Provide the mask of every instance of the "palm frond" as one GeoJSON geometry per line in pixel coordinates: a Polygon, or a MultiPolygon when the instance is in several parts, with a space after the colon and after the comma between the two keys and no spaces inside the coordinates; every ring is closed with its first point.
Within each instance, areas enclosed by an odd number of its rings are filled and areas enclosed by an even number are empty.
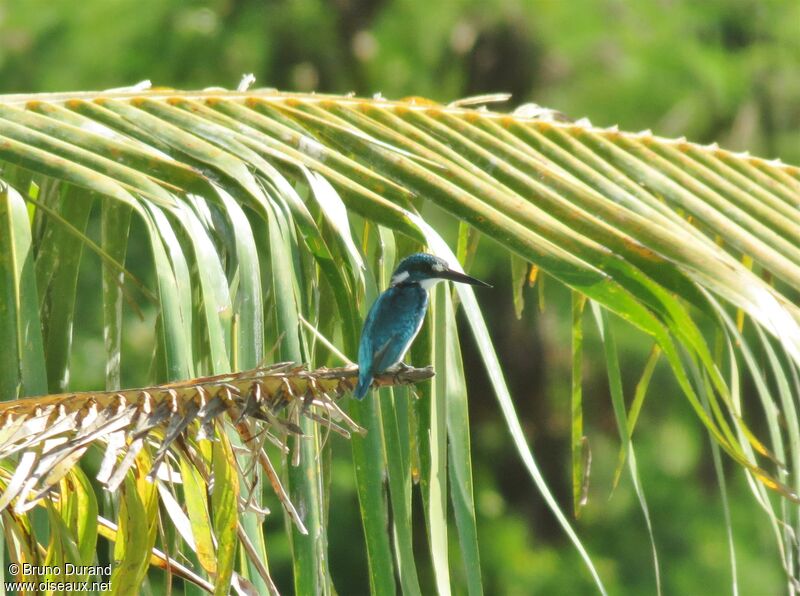
{"type": "MultiPolygon", "coordinates": [[[[159,477],[160,467],[171,449],[184,449],[187,440],[216,439],[223,414],[248,444],[258,437],[266,437],[286,451],[288,434],[302,436],[303,431],[298,424],[302,416],[349,439],[352,432],[366,433],[335,402],[352,391],[358,374],[356,367],[307,371],[293,363],[282,363],[247,371],[190,380],[143,388],[100,392],[67,393],[0,402],[0,460],[22,453],[24,462],[5,483],[6,487],[0,499],[0,511],[14,502],[14,512],[21,513],[32,508],[59,483],[92,444],[99,442],[107,445],[96,477],[111,493],[118,489],[145,443],[156,446],[151,469],[142,471],[152,480],[159,477]],[[251,427],[253,420],[263,424],[251,427]]],[[[433,369],[408,368],[376,377],[375,386],[410,384],[433,377],[433,369]]],[[[283,502],[298,525],[303,527],[290,501],[283,502]]],[[[262,462],[267,456],[254,442],[253,452],[262,462]]],[[[276,492],[282,497],[286,493],[274,476],[276,492]]]]}
{"type": "MultiPolygon", "coordinates": [[[[76,410],[42,401],[45,420],[71,420],[79,433],[54,449],[64,457],[41,470],[65,472],[80,450],[117,420],[115,449],[131,452],[137,436],[129,434],[141,398],[118,400],[124,282],[121,270],[133,240],[147,246],[157,317],[151,374],[157,384],[255,367],[264,357],[264,346],[275,344],[280,358],[325,366],[333,356],[299,321],[304,320],[351,360],[355,357],[359,317],[399,252],[424,246],[453,260],[449,247],[419,215],[431,203],[461,221],[458,256],[474,255],[476,231],[514,255],[515,284],[523,279],[527,263],[648,335],[715,443],[749,475],[754,495],[773,524],[788,577],[796,576],[795,543],[788,529],[800,530],[797,424],[781,424],[776,408],[789,420],[800,400],[796,381],[800,360],[800,248],[800,168],[708,146],[600,127],[523,107],[510,115],[453,104],[255,91],[239,92],[158,90],[0,97],[0,177],[7,183],[0,195],[0,286],[6,308],[0,311],[0,338],[9,349],[0,354],[0,390],[5,400],[67,390],[72,315],[81,253],[74,249],[60,274],[45,244],[52,237],[62,246],[84,246],[93,201],[102,205],[101,251],[105,265],[103,302],[109,399],[83,429],[76,410]],[[779,400],[760,390],[764,413],[743,411],[739,385],[746,374],[760,387],[779,386],[779,400]],[[753,364],[753,351],[769,352],[771,371],[753,364]],[[766,420],[768,440],[751,431],[766,420]],[[777,508],[765,487],[775,490],[784,503],[777,508]]],[[[449,492],[467,567],[478,568],[467,425],[460,396],[465,383],[453,329],[453,297],[442,293],[432,318],[432,341],[422,336],[416,355],[438,363],[439,379],[412,409],[397,407],[396,395],[349,406],[353,425],[327,426],[346,433],[359,426],[370,429],[366,437],[353,436],[353,452],[374,592],[394,591],[394,566],[408,570],[409,532],[397,532],[395,553],[385,532],[389,510],[381,488],[385,468],[404,477],[389,481],[394,524],[407,524],[411,462],[419,460],[436,583],[446,592],[450,564],[443,557],[449,492]],[[442,474],[449,455],[453,482],[448,487],[442,474]]],[[[324,530],[324,468],[316,409],[303,418],[282,423],[302,425],[303,466],[288,474],[289,492],[306,501],[320,537],[310,542],[294,526],[295,588],[330,590],[324,530]]],[[[541,476],[517,419],[500,367],[472,290],[459,288],[459,296],[517,447],[535,483],[583,555],[602,590],[599,576],[541,476]]],[[[30,483],[45,458],[40,440],[20,440],[11,500],[54,485],[45,475],[30,483]]],[[[168,388],[147,421],[164,407],[164,439],[173,439],[215,400],[189,401],[172,417],[168,388]]],[[[127,508],[152,525],[151,493],[128,476],[127,508]]],[[[645,392],[627,415],[615,389],[615,409],[626,457],[645,392]]],[[[256,517],[244,517],[242,534],[263,561],[267,555],[256,517]]],[[[261,589],[275,588],[251,556],[246,575],[261,589]]],[[[576,390],[573,447],[580,445],[580,401],[576,390]]],[[[209,466],[226,458],[219,450],[203,455],[209,466]]],[[[130,578],[141,577],[141,561],[130,559],[130,578]]],[[[577,450],[572,472],[577,484],[582,481],[577,450]]],[[[167,451],[142,451],[157,464],[167,451]]],[[[246,392],[236,411],[249,414],[246,392]]],[[[479,591],[479,574],[472,574],[471,591],[479,591]]],[[[412,571],[403,587],[415,591],[412,571]]]]}

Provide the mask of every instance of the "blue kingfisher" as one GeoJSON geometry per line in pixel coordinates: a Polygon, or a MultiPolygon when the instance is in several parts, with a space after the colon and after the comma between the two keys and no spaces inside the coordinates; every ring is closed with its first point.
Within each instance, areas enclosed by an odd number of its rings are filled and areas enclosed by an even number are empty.
{"type": "Polygon", "coordinates": [[[488,287],[492,286],[477,279],[450,269],[445,260],[430,254],[418,253],[409,256],[402,260],[392,275],[390,287],[379,296],[369,311],[362,331],[359,348],[359,378],[353,395],[359,400],[366,395],[375,375],[382,373],[398,364],[421,328],[428,306],[428,290],[440,281],[445,280],[488,287]]]}

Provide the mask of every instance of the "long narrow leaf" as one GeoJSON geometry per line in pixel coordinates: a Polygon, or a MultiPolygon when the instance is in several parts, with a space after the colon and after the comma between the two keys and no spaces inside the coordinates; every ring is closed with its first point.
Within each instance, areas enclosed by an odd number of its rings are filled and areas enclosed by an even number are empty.
{"type": "Polygon", "coordinates": [[[4,347],[0,352],[0,399],[7,400],[27,395],[43,394],[47,392],[44,355],[39,316],[30,226],[27,211],[22,198],[17,191],[0,181],[0,255],[5,255],[0,261],[0,334],[4,347]]]}

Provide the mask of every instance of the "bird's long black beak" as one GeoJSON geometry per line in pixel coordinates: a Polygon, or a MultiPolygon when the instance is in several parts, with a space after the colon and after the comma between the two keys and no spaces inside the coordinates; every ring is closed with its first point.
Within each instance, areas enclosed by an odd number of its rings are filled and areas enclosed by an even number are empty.
{"type": "Polygon", "coordinates": [[[459,283],[464,283],[477,286],[481,286],[491,288],[492,286],[487,283],[470,276],[463,273],[448,269],[442,272],[438,273],[437,277],[459,283]]]}

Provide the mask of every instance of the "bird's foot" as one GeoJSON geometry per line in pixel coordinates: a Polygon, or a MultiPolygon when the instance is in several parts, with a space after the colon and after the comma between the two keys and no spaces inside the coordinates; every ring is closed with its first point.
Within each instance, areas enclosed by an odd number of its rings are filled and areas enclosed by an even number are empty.
{"type": "Polygon", "coordinates": [[[394,382],[399,383],[401,375],[414,368],[402,362],[399,362],[390,369],[393,375],[394,382]]]}

